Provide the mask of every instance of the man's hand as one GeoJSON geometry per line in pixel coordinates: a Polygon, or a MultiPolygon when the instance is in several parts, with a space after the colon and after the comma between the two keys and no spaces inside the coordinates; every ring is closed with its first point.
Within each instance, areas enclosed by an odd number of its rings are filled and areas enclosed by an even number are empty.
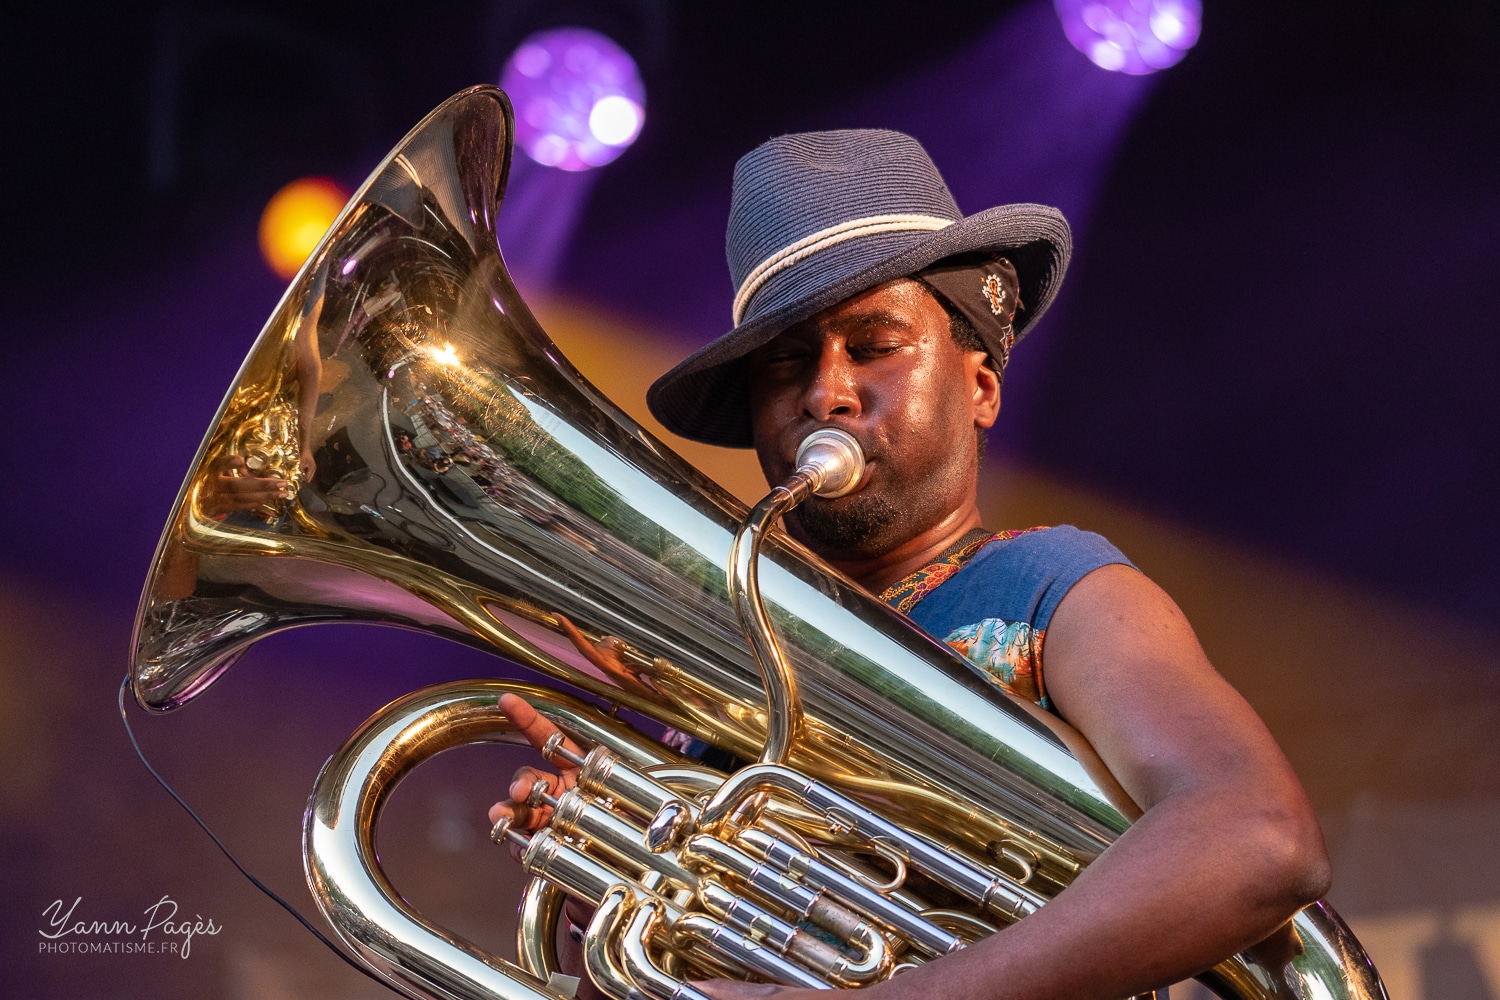
{"type": "MultiPolygon", "coordinates": [[[[527,801],[537,781],[546,781],[554,798],[576,785],[577,767],[564,762],[558,774],[525,765],[516,771],[508,788],[508,799],[495,803],[487,814],[492,826],[505,817],[512,817],[517,827],[534,832],[546,825],[551,816],[551,808],[545,804],[532,808],[527,801]]],[[[515,728],[536,749],[541,750],[549,739],[561,731],[518,695],[507,693],[500,697],[498,705],[515,728]]],[[[577,755],[579,748],[570,740],[565,740],[562,745],[577,755]]],[[[513,854],[519,859],[519,850],[512,847],[513,854]]]]}
{"type": "MultiPolygon", "coordinates": [[[[554,798],[576,785],[577,768],[564,760],[558,774],[525,765],[516,771],[508,790],[509,798],[493,805],[487,814],[492,825],[507,817],[513,817],[518,828],[537,831],[550,820],[551,808],[544,804],[534,809],[526,803],[537,780],[546,781],[554,798]]],[[[520,696],[508,693],[500,697],[499,706],[515,728],[538,751],[560,730],[520,696]]],[[[578,944],[566,936],[559,933],[558,954],[564,972],[581,978],[578,1000],[604,1000],[588,976],[578,944]]],[[[589,909],[570,896],[564,902],[564,915],[574,925],[586,927],[592,917],[589,909]]],[[[581,751],[572,741],[565,739],[563,745],[576,754],[581,751]]],[[[515,859],[520,861],[520,848],[508,844],[515,859]]]]}

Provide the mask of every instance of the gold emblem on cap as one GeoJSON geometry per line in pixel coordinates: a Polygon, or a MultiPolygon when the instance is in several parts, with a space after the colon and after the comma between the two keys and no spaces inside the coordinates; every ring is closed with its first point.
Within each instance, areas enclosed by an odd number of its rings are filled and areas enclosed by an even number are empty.
{"type": "Polygon", "coordinates": [[[1002,315],[1006,298],[1006,291],[998,275],[990,274],[984,276],[981,283],[981,291],[988,301],[993,314],[997,316],[1002,315]]]}

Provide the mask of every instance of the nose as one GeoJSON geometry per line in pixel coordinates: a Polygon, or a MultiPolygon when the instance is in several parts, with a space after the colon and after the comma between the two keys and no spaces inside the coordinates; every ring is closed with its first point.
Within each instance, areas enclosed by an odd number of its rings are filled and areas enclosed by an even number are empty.
{"type": "Polygon", "coordinates": [[[854,366],[845,350],[838,343],[825,343],[804,394],[804,411],[811,419],[821,422],[835,416],[859,416],[862,410],[854,366]]]}

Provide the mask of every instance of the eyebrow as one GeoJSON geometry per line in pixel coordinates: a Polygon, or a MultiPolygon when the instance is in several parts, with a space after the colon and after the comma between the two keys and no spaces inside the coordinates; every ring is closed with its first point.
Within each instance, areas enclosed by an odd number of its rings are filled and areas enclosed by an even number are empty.
{"type": "Polygon", "coordinates": [[[874,326],[887,326],[903,330],[911,330],[913,323],[906,317],[883,309],[879,309],[835,320],[829,325],[829,329],[836,330],[859,329],[874,326]]]}

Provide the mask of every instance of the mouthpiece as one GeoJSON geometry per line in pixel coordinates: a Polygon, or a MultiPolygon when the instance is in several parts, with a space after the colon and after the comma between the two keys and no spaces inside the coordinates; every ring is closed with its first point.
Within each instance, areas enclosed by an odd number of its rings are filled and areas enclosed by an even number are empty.
{"type": "Polygon", "coordinates": [[[796,456],[796,476],[806,478],[814,495],[825,498],[837,498],[854,491],[861,483],[865,470],[865,460],[861,446],[853,436],[836,428],[821,428],[808,435],[799,446],[796,456]]]}

